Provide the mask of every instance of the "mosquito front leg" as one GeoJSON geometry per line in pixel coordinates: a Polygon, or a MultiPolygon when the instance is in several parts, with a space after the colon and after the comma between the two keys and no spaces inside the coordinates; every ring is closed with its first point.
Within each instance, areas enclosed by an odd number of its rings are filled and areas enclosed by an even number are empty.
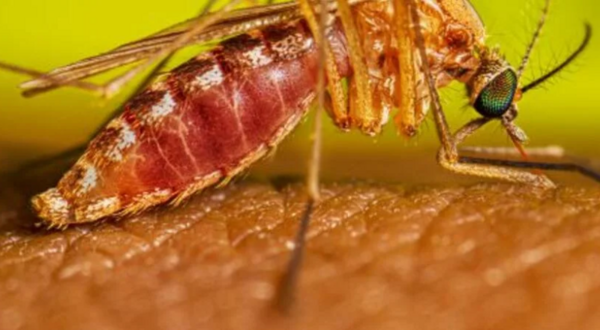
{"type": "MultiPolygon", "coordinates": [[[[446,149],[442,146],[438,154],[438,160],[441,166],[451,171],[456,173],[474,176],[503,180],[516,183],[520,183],[547,188],[555,188],[554,183],[544,175],[532,173],[511,168],[482,164],[478,164],[462,162],[458,156],[455,158],[448,155],[446,149]]],[[[455,134],[452,140],[454,144],[450,150],[458,150],[458,145],[480,128],[491,120],[487,118],[480,118],[472,121],[467,124],[455,134]]]]}

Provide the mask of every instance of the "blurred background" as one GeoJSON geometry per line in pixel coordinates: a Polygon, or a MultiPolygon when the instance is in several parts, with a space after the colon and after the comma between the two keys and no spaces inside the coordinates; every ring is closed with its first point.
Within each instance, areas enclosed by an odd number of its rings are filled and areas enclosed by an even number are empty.
{"type": "MultiPolygon", "coordinates": [[[[109,50],[119,45],[148,35],[193,16],[201,9],[207,0],[136,1],[96,0],[81,1],[75,0],[1,0],[0,5],[0,60],[43,71],[109,50]]],[[[7,72],[0,72],[0,170],[12,169],[29,160],[56,153],[85,142],[88,136],[123,99],[126,95],[107,101],[98,99],[87,93],[66,88],[30,99],[22,98],[16,86],[28,78],[7,72]]],[[[597,144],[600,140],[600,81],[600,37],[594,36],[589,48],[579,60],[543,87],[528,93],[520,103],[521,113],[517,123],[530,135],[532,146],[563,145],[571,154],[591,158],[600,158],[597,144]]],[[[407,180],[432,183],[449,177],[434,164],[438,141],[431,120],[423,126],[418,137],[408,140],[399,136],[390,124],[383,135],[374,139],[355,133],[341,133],[327,121],[324,147],[326,175],[407,180]]],[[[526,74],[526,83],[554,66],[576,48],[583,37],[585,20],[600,30],[600,6],[591,0],[555,0],[543,37],[535,51],[526,74]]],[[[506,0],[501,3],[494,1],[472,0],[486,25],[490,45],[498,45],[516,67],[537,24],[544,0],[506,0]]],[[[310,126],[305,123],[279,149],[277,154],[252,173],[302,174],[308,153],[310,126]]],[[[465,106],[467,101],[463,86],[456,84],[441,91],[445,108],[453,129],[475,117],[477,112],[465,106]]],[[[477,144],[511,146],[510,142],[498,124],[491,124],[468,143],[477,144]]]]}

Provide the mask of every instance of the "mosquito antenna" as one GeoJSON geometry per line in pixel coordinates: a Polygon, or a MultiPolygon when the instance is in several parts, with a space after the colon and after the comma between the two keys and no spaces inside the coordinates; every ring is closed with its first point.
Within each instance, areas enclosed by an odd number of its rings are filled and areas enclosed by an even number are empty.
{"type": "Polygon", "coordinates": [[[460,156],[459,162],[463,163],[510,167],[525,169],[531,169],[555,171],[576,172],[588,177],[596,181],[600,182],[600,172],[594,170],[580,164],[572,163],[557,163],[535,162],[521,161],[505,160],[470,157],[460,156]]]}
{"type": "Polygon", "coordinates": [[[592,33],[592,28],[589,23],[585,23],[585,35],[584,39],[580,45],[568,58],[555,68],[541,77],[523,87],[522,90],[523,93],[528,91],[537,87],[553,76],[561,71],[575,60],[576,60],[581,53],[587,48],[591,39],[592,33]]]}
{"type": "Polygon", "coordinates": [[[534,34],[532,40],[528,46],[517,73],[519,78],[521,77],[530,59],[531,54],[536,45],[539,40],[541,33],[546,21],[549,11],[551,0],[546,0],[544,9],[543,10],[542,15],[538,23],[538,25],[534,34]]]}

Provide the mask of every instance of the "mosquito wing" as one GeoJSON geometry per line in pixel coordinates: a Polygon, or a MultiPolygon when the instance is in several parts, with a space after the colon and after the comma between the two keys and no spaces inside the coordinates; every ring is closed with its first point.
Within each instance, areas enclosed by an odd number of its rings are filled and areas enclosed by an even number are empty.
{"type": "MultiPolygon", "coordinates": [[[[87,78],[122,66],[140,61],[147,58],[175,40],[188,29],[197,19],[192,19],[183,23],[179,23],[156,34],[121,46],[109,52],[82,60],[53,70],[41,77],[25,82],[20,86],[26,93],[31,95],[46,91],[63,86],[67,83],[87,78]]],[[[241,9],[230,12],[226,17],[209,26],[194,38],[189,44],[198,44],[225,37],[300,17],[300,13],[295,2],[277,4],[241,9]]]]}

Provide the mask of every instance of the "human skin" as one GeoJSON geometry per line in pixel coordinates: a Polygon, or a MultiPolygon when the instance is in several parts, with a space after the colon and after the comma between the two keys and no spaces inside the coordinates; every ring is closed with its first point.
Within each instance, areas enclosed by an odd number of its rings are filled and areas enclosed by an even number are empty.
{"type": "Polygon", "coordinates": [[[35,227],[26,197],[48,183],[35,179],[35,183],[3,184],[0,193],[0,329],[282,329],[598,329],[600,325],[599,295],[600,273],[600,187],[565,182],[556,190],[541,190],[525,186],[500,183],[471,183],[414,185],[337,180],[322,185],[323,196],[314,213],[308,235],[308,243],[295,302],[288,315],[278,313],[273,306],[278,285],[288,261],[292,241],[307,197],[301,181],[277,180],[245,180],[221,189],[210,190],[175,209],[159,209],[126,219],[72,227],[60,232],[35,227]]]}

